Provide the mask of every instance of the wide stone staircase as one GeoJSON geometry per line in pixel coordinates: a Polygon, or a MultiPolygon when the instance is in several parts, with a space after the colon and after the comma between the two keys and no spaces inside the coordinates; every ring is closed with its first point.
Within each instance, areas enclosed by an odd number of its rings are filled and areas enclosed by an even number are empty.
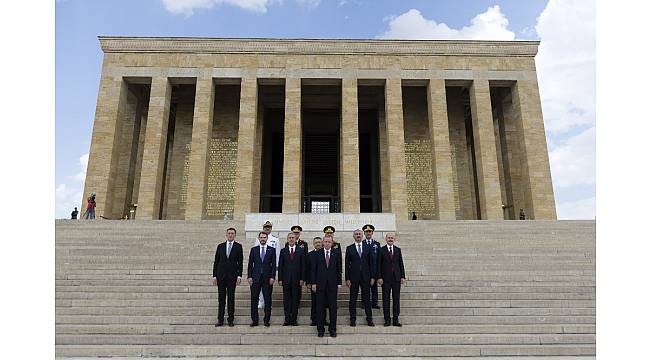
{"type": "MultiPolygon", "coordinates": [[[[317,338],[315,327],[309,326],[309,295],[305,288],[297,327],[283,327],[282,290],[274,285],[271,327],[249,328],[249,287],[242,284],[236,291],[236,326],[215,328],[217,301],[216,287],[211,286],[212,263],[216,244],[223,241],[225,229],[232,226],[243,230],[243,224],[231,221],[84,221],[56,220],[56,357],[206,357],[259,358],[301,357],[458,358],[487,357],[493,359],[533,358],[554,359],[595,358],[595,221],[410,221],[398,224],[398,244],[403,250],[408,281],[402,288],[402,327],[383,327],[382,310],[373,310],[376,327],[365,326],[363,310],[358,308],[358,327],[348,326],[347,287],[339,291],[338,338],[317,338]]],[[[244,246],[245,262],[252,243],[239,234],[244,246]]],[[[349,234],[336,239],[344,245],[353,242],[349,234]]]]}

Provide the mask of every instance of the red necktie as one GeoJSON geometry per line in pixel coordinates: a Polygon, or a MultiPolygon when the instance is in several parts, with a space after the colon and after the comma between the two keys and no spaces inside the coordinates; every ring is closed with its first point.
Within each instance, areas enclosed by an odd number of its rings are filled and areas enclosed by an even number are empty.
{"type": "Polygon", "coordinates": [[[290,248],[290,259],[293,260],[294,256],[294,249],[292,248],[290,248]]]}
{"type": "Polygon", "coordinates": [[[329,257],[329,252],[330,251],[326,252],[326,267],[329,267],[330,255],[329,257]]]}

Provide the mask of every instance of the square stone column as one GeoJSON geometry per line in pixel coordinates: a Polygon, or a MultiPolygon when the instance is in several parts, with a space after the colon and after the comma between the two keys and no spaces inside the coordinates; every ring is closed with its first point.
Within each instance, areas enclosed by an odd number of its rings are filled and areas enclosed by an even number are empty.
{"type": "Polygon", "coordinates": [[[449,121],[447,111],[446,91],[444,79],[430,79],[427,93],[428,97],[428,106],[429,126],[433,155],[433,169],[434,191],[437,200],[436,204],[438,219],[443,220],[455,220],[456,216],[454,198],[454,181],[449,134],[449,121]]]}
{"type": "Polygon", "coordinates": [[[254,173],[253,164],[256,146],[255,142],[257,129],[257,108],[258,104],[257,97],[257,78],[242,78],[241,84],[238,137],[236,179],[235,193],[234,214],[234,219],[239,220],[244,220],[245,214],[252,211],[253,195],[255,192],[253,188],[253,177],[254,173]]]}
{"type": "Polygon", "coordinates": [[[285,108],[284,131],[284,150],[283,173],[283,190],[282,211],[285,213],[299,213],[302,209],[302,199],[301,195],[302,185],[302,135],[301,112],[301,78],[287,78],[285,84],[285,108]]]}
{"type": "Polygon", "coordinates": [[[119,158],[118,154],[119,134],[126,109],[128,87],[122,77],[114,77],[103,74],[100,82],[94,122],[86,176],[80,209],[80,216],[83,216],[87,206],[87,198],[93,191],[96,195],[97,205],[95,211],[96,217],[104,216],[110,218],[114,215],[111,213],[112,205],[114,181],[117,170],[119,158]]]}
{"type": "Polygon", "coordinates": [[[482,220],[503,219],[503,215],[497,156],[489,84],[488,80],[480,79],[475,79],[470,89],[470,100],[475,153],[475,157],[480,204],[479,205],[482,220]]]}
{"type": "Polygon", "coordinates": [[[341,191],[342,212],[349,213],[360,213],[360,207],[359,148],[358,117],[358,90],[356,78],[342,78],[342,112],[340,137],[341,147],[341,191]]]}
{"type": "MultiPolygon", "coordinates": [[[[512,101],[513,107],[517,129],[521,134],[521,144],[524,159],[523,174],[525,186],[529,197],[527,203],[532,204],[532,208],[524,209],[528,218],[535,219],[555,220],[557,217],[548,156],[540,96],[536,79],[534,80],[520,80],[512,87],[512,101]]],[[[514,209],[517,214],[518,209],[514,209]]]]}
{"type": "Polygon", "coordinates": [[[404,125],[402,101],[402,92],[401,79],[397,78],[386,79],[385,92],[385,105],[388,151],[388,156],[390,191],[391,210],[395,215],[397,220],[407,220],[409,217],[407,204],[406,183],[406,173],[404,139],[404,125]]]}
{"type": "Polygon", "coordinates": [[[154,77],[152,81],[143,155],[141,174],[139,188],[139,195],[137,213],[137,219],[159,219],[164,166],[171,95],[171,85],[167,77],[154,77]]]}
{"type": "Polygon", "coordinates": [[[214,100],[214,95],[215,89],[212,77],[202,77],[197,79],[195,95],[195,100],[193,116],[191,148],[189,170],[187,182],[187,195],[185,215],[185,220],[200,220],[205,218],[205,212],[207,196],[207,180],[209,156],[209,146],[212,135],[214,100]]]}

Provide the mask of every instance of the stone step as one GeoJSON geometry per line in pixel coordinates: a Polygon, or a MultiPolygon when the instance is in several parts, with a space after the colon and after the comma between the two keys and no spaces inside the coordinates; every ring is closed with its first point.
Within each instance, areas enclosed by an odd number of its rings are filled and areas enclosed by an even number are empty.
{"type": "MultiPolygon", "coordinates": [[[[542,316],[493,316],[489,315],[465,316],[409,315],[400,316],[401,323],[410,324],[595,324],[595,316],[590,315],[542,316]]],[[[56,315],[56,324],[174,324],[209,324],[215,322],[216,314],[212,316],[195,316],[189,315],[177,316],[111,315],[56,315]]],[[[284,319],[283,314],[277,311],[272,314],[271,320],[273,324],[281,324],[284,319]]],[[[243,315],[235,318],[235,324],[246,324],[250,322],[250,318],[243,315]]],[[[348,316],[347,312],[338,312],[338,321],[342,324],[347,320],[348,316]]]]}
{"type": "MultiPolygon", "coordinates": [[[[200,292],[216,292],[215,288],[209,285],[199,286],[189,286],[145,285],[140,286],[118,285],[104,286],[80,285],[76,286],[64,285],[57,285],[55,288],[57,292],[110,292],[133,293],[154,292],[158,293],[169,292],[179,293],[183,292],[187,293],[200,292]]],[[[539,282],[535,283],[523,282],[505,282],[501,283],[495,283],[495,286],[525,286],[534,287],[538,286],[543,287],[547,285],[551,287],[555,287],[559,284],[563,286],[581,286],[591,288],[595,286],[592,282],[574,282],[570,283],[562,282],[539,282]]],[[[460,284],[457,282],[445,284],[443,281],[434,286],[427,287],[423,286],[402,286],[401,293],[403,295],[411,293],[427,293],[434,297],[434,289],[439,289],[440,286],[446,286],[455,287],[460,284]]],[[[240,293],[249,293],[249,287],[245,285],[240,285],[235,290],[240,293]]],[[[349,293],[347,287],[341,287],[339,291],[342,294],[349,293]]],[[[478,286],[487,286],[484,282],[478,286]]],[[[462,285],[468,285],[466,281],[462,285]]],[[[274,289],[279,288],[275,284],[274,289]]]]}
{"type": "MultiPolygon", "coordinates": [[[[587,287],[581,288],[574,288],[573,292],[570,288],[556,288],[560,291],[543,291],[544,289],[534,287],[502,288],[495,289],[485,288],[486,290],[473,292],[466,288],[438,287],[431,293],[410,293],[402,294],[401,300],[406,301],[411,299],[416,300],[428,300],[441,299],[445,296],[453,296],[457,294],[460,296],[476,296],[478,299],[492,297],[494,301],[500,296],[521,295],[522,297],[529,296],[533,298],[541,297],[545,295],[553,296],[554,294],[561,295],[567,294],[595,296],[595,289],[587,287]]],[[[178,300],[211,299],[216,298],[216,292],[141,292],[137,293],[127,292],[123,293],[119,292],[82,292],[69,291],[65,292],[56,292],[56,300],[98,299],[103,300],[119,299],[128,300],[143,299],[178,300]]],[[[281,296],[277,291],[272,295],[274,299],[280,300],[281,296]]],[[[236,295],[236,299],[246,298],[246,294],[236,295]]],[[[307,295],[306,293],[303,289],[303,294],[307,295]]],[[[381,298],[381,291],[379,295],[381,298]]]]}
{"type": "MultiPolygon", "coordinates": [[[[54,281],[56,286],[211,286],[211,278],[209,275],[201,279],[132,279],[59,279],[54,281]]],[[[571,276],[569,277],[542,277],[529,279],[533,281],[590,281],[594,276],[571,276]]],[[[402,285],[402,288],[427,287],[431,287],[437,285],[440,280],[413,280],[407,277],[407,283],[402,285]]],[[[508,280],[522,280],[519,278],[511,278],[508,280]]],[[[247,284],[242,284],[243,288],[248,288],[247,284]]],[[[281,285],[275,284],[279,287],[281,285]]]]}
{"type": "MultiPolygon", "coordinates": [[[[216,314],[217,306],[216,302],[210,306],[195,304],[171,307],[155,304],[150,306],[116,305],[93,306],[84,304],[71,306],[64,306],[58,305],[55,311],[56,315],[116,315],[169,316],[180,316],[184,315],[199,316],[212,316],[216,314]]],[[[453,308],[426,306],[406,306],[402,304],[401,313],[405,315],[466,316],[478,316],[482,315],[501,316],[565,316],[596,315],[595,308],[462,308],[453,308]]],[[[238,304],[235,310],[235,315],[242,316],[250,315],[250,304],[238,304]]],[[[310,316],[311,307],[309,303],[304,302],[299,310],[299,316],[310,316]]],[[[278,315],[283,314],[283,305],[279,302],[274,302],[272,311],[278,315]]],[[[338,310],[344,314],[348,314],[348,305],[347,301],[340,301],[338,310]]],[[[361,319],[365,317],[362,307],[357,307],[357,313],[361,319]]],[[[372,316],[379,316],[383,314],[381,310],[375,309],[372,316]]]]}
{"type": "Polygon", "coordinates": [[[97,356],[101,357],[105,356],[166,357],[196,357],[217,356],[221,357],[242,356],[309,356],[328,357],[347,356],[368,357],[383,356],[396,357],[471,356],[537,356],[562,355],[566,356],[581,355],[595,355],[595,345],[591,344],[543,345],[416,345],[404,346],[382,345],[348,345],[328,346],[343,341],[338,338],[325,337],[320,339],[321,343],[314,345],[292,346],[244,345],[233,345],[229,346],[217,345],[57,345],[55,353],[57,357],[66,356],[97,356]]]}
{"type": "MultiPolygon", "coordinates": [[[[432,305],[435,301],[446,300],[595,300],[595,293],[509,293],[434,293],[435,299],[413,299],[413,297],[407,297],[401,298],[403,306],[410,303],[411,299],[419,301],[419,303],[432,305]]],[[[193,297],[183,296],[187,294],[180,293],[175,298],[161,299],[159,300],[168,302],[177,301],[195,301],[201,299],[216,299],[216,292],[212,295],[202,297],[193,297]]],[[[273,299],[280,301],[283,299],[281,289],[274,289],[273,299]]],[[[96,299],[100,300],[105,303],[113,300],[99,295],[96,299]]],[[[236,298],[239,300],[244,300],[249,298],[246,294],[240,293],[241,295],[236,298]]],[[[57,293],[57,300],[69,300],[73,301],[80,299],[59,297],[57,293]]],[[[143,298],[138,301],[151,302],[154,298],[143,298]]],[[[303,289],[303,296],[309,296],[309,291],[303,289]]],[[[129,297],[119,297],[119,296],[112,299],[118,299],[129,300],[129,297]]],[[[342,295],[347,300],[349,296],[342,295]]],[[[132,297],[131,300],[137,300],[132,297]]]]}
{"type": "MultiPolygon", "coordinates": [[[[175,271],[171,270],[167,271],[161,270],[135,270],[131,271],[123,269],[117,269],[115,270],[81,270],[80,272],[56,274],[55,280],[93,280],[106,279],[119,280],[124,279],[179,280],[183,279],[200,280],[204,280],[211,274],[204,269],[202,270],[175,271]]],[[[410,281],[431,280],[441,280],[475,278],[479,276],[490,279],[499,278],[507,276],[526,278],[533,278],[543,276],[559,276],[563,277],[576,276],[586,276],[595,277],[595,271],[579,271],[565,271],[539,271],[535,272],[525,271],[517,271],[467,272],[455,271],[437,272],[436,274],[422,275],[417,275],[408,271],[406,273],[410,281]]]]}
{"type": "MultiPolygon", "coordinates": [[[[203,345],[268,345],[289,344],[293,346],[322,344],[323,340],[315,336],[315,328],[305,328],[305,332],[301,334],[282,334],[282,329],[275,329],[281,334],[269,334],[262,336],[257,336],[249,334],[162,334],[140,335],[94,334],[89,335],[71,334],[61,334],[55,336],[55,344],[60,345],[203,345]]],[[[444,334],[411,334],[407,336],[400,334],[357,334],[350,336],[341,332],[341,337],[329,343],[339,345],[381,345],[385,344],[400,345],[536,345],[559,344],[595,344],[595,334],[444,334]]]]}
{"type": "MultiPolygon", "coordinates": [[[[485,325],[460,324],[462,325],[412,324],[405,325],[401,328],[380,326],[368,327],[362,324],[363,317],[359,317],[359,323],[357,327],[342,326],[337,330],[342,334],[399,334],[403,335],[410,334],[595,334],[596,330],[595,324],[567,324],[505,325],[501,324],[485,325]]],[[[253,328],[244,325],[240,326],[215,328],[212,324],[196,325],[160,324],[56,324],[56,334],[216,334],[277,334],[277,328],[267,328],[262,326],[253,328]]],[[[296,327],[283,327],[282,334],[304,334],[313,332],[313,328],[304,324],[296,327]]]]}

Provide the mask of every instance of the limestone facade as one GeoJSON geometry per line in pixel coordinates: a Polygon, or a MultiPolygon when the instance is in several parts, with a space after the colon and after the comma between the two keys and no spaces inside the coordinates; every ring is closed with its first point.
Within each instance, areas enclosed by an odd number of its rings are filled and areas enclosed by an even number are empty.
{"type": "Polygon", "coordinates": [[[138,219],[222,219],[225,214],[243,220],[247,213],[268,212],[294,213],[323,211],[349,213],[379,212],[394,213],[398,220],[407,220],[414,211],[420,219],[515,219],[521,207],[530,219],[556,219],[556,213],[534,59],[539,43],[534,41],[443,41],[243,39],[99,37],[104,55],[82,209],[90,192],[97,193],[97,216],[113,219],[124,217],[136,203],[138,219]],[[323,164],[304,164],[309,159],[322,159],[323,164]]]}

